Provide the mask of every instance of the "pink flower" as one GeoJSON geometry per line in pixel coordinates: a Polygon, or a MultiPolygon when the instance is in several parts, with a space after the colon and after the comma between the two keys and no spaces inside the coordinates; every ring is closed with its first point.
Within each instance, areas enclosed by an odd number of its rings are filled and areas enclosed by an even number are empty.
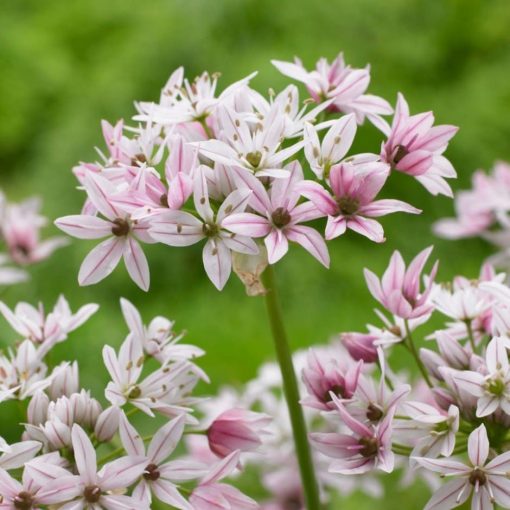
{"type": "Polygon", "coordinates": [[[213,508],[220,510],[230,510],[234,508],[237,510],[253,510],[259,508],[259,505],[253,500],[245,495],[237,489],[227,484],[218,482],[232,473],[235,469],[239,462],[240,451],[235,451],[211,468],[210,472],[203,478],[198,486],[193,491],[189,499],[194,510],[210,510],[213,508]]]}
{"type": "MultiPolygon", "coordinates": [[[[116,490],[125,490],[139,478],[144,471],[146,465],[144,457],[132,456],[122,457],[106,464],[98,472],[97,465],[96,453],[88,436],[79,425],[74,425],[72,432],[72,442],[74,453],[74,457],[78,475],[63,476],[59,478],[60,482],[71,487],[66,499],[75,501],[73,510],[83,510],[90,507],[97,509],[118,509],[123,508],[136,509],[140,508],[140,504],[132,497],[124,495],[115,494],[116,490]]],[[[38,480],[43,482],[45,474],[43,470],[38,480]]]]}
{"type": "Polygon", "coordinates": [[[113,202],[112,198],[116,193],[116,189],[113,184],[101,176],[90,173],[85,178],[85,187],[89,198],[96,208],[106,219],[91,215],[76,215],[63,217],[56,220],[55,224],[62,230],[70,235],[82,239],[91,239],[108,238],[93,249],[83,261],[78,277],[80,285],[90,285],[100,281],[110,274],[117,265],[122,256],[129,274],[135,283],[142,289],[147,291],[149,287],[149,269],[147,260],[136,237],[146,242],[154,242],[147,234],[147,225],[143,220],[132,218],[130,214],[113,202]]]}
{"type": "Polygon", "coordinates": [[[273,419],[269,416],[264,414],[237,408],[226,411],[217,416],[207,430],[207,437],[211,451],[220,457],[226,457],[236,450],[243,451],[254,451],[262,444],[261,437],[264,433],[268,433],[264,429],[273,419]]]}
{"type": "Polygon", "coordinates": [[[458,131],[457,127],[449,125],[433,126],[434,116],[432,112],[422,113],[410,116],[408,105],[402,94],[399,93],[392,127],[383,128],[383,132],[389,137],[382,147],[381,157],[397,170],[415,177],[433,195],[442,194],[452,197],[452,190],[444,178],[456,178],[456,173],[452,165],[442,154],[446,149],[449,141],[458,131]]]}
{"type": "Polygon", "coordinates": [[[314,70],[307,71],[300,60],[296,58],[294,63],[272,60],[273,64],[281,73],[305,84],[313,100],[319,103],[331,98],[333,102],[329,108],[330,112],[340,111],[346,113],[352,112],[356,114],[356,119],[359,124],[363,123],[365,116],[377,126],[383,121],[379,115],[388,115],[392,113],[392,109],[388,102],[377,96],[365,94],[370,81],[370,75],[368,66],[363,69],[354,69],[346,65],[341,52],[330,65],[324,57],[318,61],[314,70]]]}
{"type": "Polygon", "coordinates": [[[0,509],[5,510],[14,510],[38,508],[42,505],[54,505],[68,501],[74,498],[76,491],[76,482],[69,472],[65,469],[49,462],[45,462],[44,456],[25,464],[21,482],[7,473],[4,469],[0,468],[0,509]]]}
{"type": "Polygon", "coordinates": [[[418,254],[407,269],[401,255],[397,250],[393,253],[388,267],[380,281],[372,271],[365,268],[364,272],[367,285],[373,297],[377,300],[390,312],[404,319],[414,319],[429,314],[434,306],[428,301],[437,269],[438,263],[435,263],[431,272],[427,278],[428,282],[424,291],[420,293],[420,279],[423,268],[432,250],[431,246],[418,254]]]}
{"type": "Polygon", "coordinates": [[[254,255],[258,253],[258,248],[255,243],[250,237],[243,235],[233,235],[225,230],[229,217],[245,210],[251,195],[250,189],[239,189],[231,193],[222,204],[216,214],[210,204],[207,184],[204,171],[199,171],[195,177],[194,204],[200,218],[184,211],[169,211],[157,214],[150,219],[151,225],[150,234],[154,240],[173,246],[187,246],[197,243],[203,239],[207,240],[203,250],[203,261],[206,272],[210,279],[219,290],[223,288],[229,278],[232,267],[232,251],[254,255]]]}
{"type": "Polygon", "coordinates": [[[510,481],[507,476],[510,466],[510,452],[506,452],[496,457],[486,464],[489,453],[489,443],[485,426],[481,425],[471,433],[468,440],[468,449],[469,463],[465,464],[455,460],[445,459],[435,459],[423,457],[413,457],[421,466],[427,469],[438,473],[442,476],[455,478],[436,491],[426,506],[424,510],[439,510],[461,506],[473,492],[471,506],[472,510],[485,510],[494,509],[494,502],[506,509],[510,506],[510,481]]]}
{"type": "Polygon", "coordinates": [[[325,190],[320,184],[313,181],[305,181],[298,186],[301,194],[311,200],[322,213],[328,216],[325,237],[329,240],[344,234],[347,227],[375,242],[383,242],[385,238],[381,224],[372,218],[386,215],[395,212],[405,212],[415,214],[422,212],[402,201],[385,199],[381,200],[374,200],[384,185],[389,175],[389,166],[385,163],[374,161],[356,163],[342,163],[331,167],[329,175],[329,185],[331,186],[332,194],[325,190]]]}
{"type": "Polygon", "coordinates": [[[303,405],[326,411],[336,408],[331,395],[333,394],[343,399],[350,399],[356,391],[361,370],[363,363],[350,360],[343,361],[342,350],[326,350],[318,351],[310,350],[307,357],[307,364],[303,370],[302,377],[309,394],[300,401],[303,405]]]}
{"type": "Polygon", "coordinates": [[[184,430],[185,416],[181,415],[166,424],[155,433],[147,449],[141,437],[129,422],[123,413],[120,422],[120,434],[123,445],[129,456],[145,460],[145,468],[140,479],[133,491],[133,497],[149,508],[152,502],[152,493],[159,500],[181,510],[192,510],[192,507],[180,493],[175,483],[196,479],[204,474],[205,470],[202,466],[195,463],[178,460],[166,461],[175,449],[181,439],[184,430]]]}
{"type": "Polygon", "coordinates": [[[252,191],[250,206],[257,214],[248,212],[230,215],[224,222],[225,228],[237,234],[253,237],[265,237],[264,241],[268,254],[268,260],[270,264],[276,263],[287,253],[289,240],[298,243],[324,265],[328,268],[330,259],[325,242],[318,232],[311,227],[299,225],[303,222],[318,218],[321,214],[312,202],[298,203],[299,197],[298,184],[303,178],[302,167],[295,161],[290,164],[287,177],[273,180],[269,193],[258,180],[245,171],[234,169],[237,178],[239,187],[246,187],[252,191]]]}
{"type": "Polygon", "coordinates": [[[391,447],[392,424],[395,408],[391,409],[377,426],[366,425],[351,416],[339,399],[332,395],[332,399],[336,405],[341,422],[350,430],[351,434],[333,433],[310,433],[311,441],[319,451],[328,457],[336,459],[329,467],[329,472],[341,474],[359,474],[366,473],[375,468],[392,473],[394,465],[394,457],[391,447]]]}
{"type": "Polygon", "coordinates": [[[501,409],[508,415],[510,415],[510,367],[507,350],[505,346],[506,340],[500,337],[495,337],[489,343],[486,350],[485,359],[487,371],[486,375],[480,372],[466,370],[453,372],[453,377],[462,389],[478,398],[476,416],[479,417],[485,417],[495,412],[496,410],[501,409]]]}

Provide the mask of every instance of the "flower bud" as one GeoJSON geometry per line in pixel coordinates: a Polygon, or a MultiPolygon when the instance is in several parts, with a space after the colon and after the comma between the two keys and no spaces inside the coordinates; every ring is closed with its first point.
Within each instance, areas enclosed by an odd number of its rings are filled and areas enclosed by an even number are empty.
{"type": "Polygon", "coordinates": [[[341,341],[353,359],[358,361],[361,360],[368,363],[374,363],[378,360],[377,349],[373,342],[379,337],[374,335],[354,332],[344,333],[341,336],[341,341]]]}
{"type": "Polygon", "coordinates": [[[220,457],[225,457],[237,450],[244,451],[253,451],[262,444],[261,435],[268,432],[263,429],[272,421],[271,416],[242,409],[232,409],[222,413],[216,418],[207,431],[210,450],[220,457]]]}
{"type": "Polygon", "coordinates": [[[94,433],[97,439],[102,442],[110,441],[116,433],[118,429],[119,425],[120,412],[119,408],[115,406],[111,406],[103,411],[98,417],[95,424],[94,433]]]}
{"type": "Polygon", "coordinates": [[[52,400],[56,400],[63,396],[68,396],[79,391],[78,365],[76,361],[71,364],[61,365],[55,369],[55,375],[49,388],[49,394],[52,400]]]}
{"type": "Polygon", "coordinates": [[[47,395],[42,391],[38,391],[31,399],[27,409],[27,414],[28,422],[33,425],[39,425],[45,422],[47,418],[48,407],[49,403],[49,399],[47,395]]]}

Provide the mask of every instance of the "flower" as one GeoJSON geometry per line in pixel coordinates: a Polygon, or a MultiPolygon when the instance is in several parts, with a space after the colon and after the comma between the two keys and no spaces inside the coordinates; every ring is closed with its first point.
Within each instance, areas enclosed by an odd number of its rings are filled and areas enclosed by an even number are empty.
{"type": "Polygon", "coordinates": [[[429,314],[434,306],[428,301],[438,264],[435,263],[428,277],[428,282],[423,292],[420,292],[420,278],[425,264],[432,250],[431,246],[418,254],[413,260],[407,269],[400,253],[396,250],[391,257],[389,265],[380,281],[372,271],[365,269],[364,273],[368,288],[373,297],[377,300],[390,312],[403,319],[414,319],[429,314]]]}
{"type": "Polygon", "coordinates": [[[145,458],[136,456],[124,456],[106,464],[98,471],[97,466],[96,452],[88,436],[80,426],[75,424],[72,430],[72,442],[74,457],[78,475],[63,476],[59,478],[60,482],[71,486],[67,499],[75,501],[72,509],[81,510],[91,507],[108,509],[115,508],[140,508],[140,504],[132,497],[113,493],[117,490],[125,490],[143,473],[145,466],[145,458]]]}
{"type": "Polygon", "coordinates": [[[143,290],[147,291],[149,287],[149,270],[146,258],[136,237],[140,238],[145,242],[154,242],[147,235],[147,226],[143,219],[132,218],[126,210],[114,204],[112,198],[116,192],[115,186],[109,181],[103,177],[89,172],[85,178],[85,188],[90,200],[97,209],[106,219],[87,214],[68,216],[60,218],[55,221],[56,226],[70,235],[82,239],[91,239],[108,238],[93,249],[84,260],[81,266],[78,278],[80,285],[90,285],[100,281],[110,274],[117,265],[122,256],[128,272],[135,283],[143,290]]]}
{"type": "Polygon", "coordinates": [[[489,453],[489,443],[485,426],[482,424],[469,435],[468,444],[469,463],[465,464],[455,460],[447,459],[435,459],[424,457],[413,457],[423,468],[439,473],[443,476],[456,478],[437,490],[426,506],[424,510],[438,510],[460,506],[473,493],[471,506],[472,510],[484,509],[494,509],[494,502],[505,508],[510,507],[510,480],[506,477],[510,467],[510,452],[506,452],[494,458],[486,464],[489,453]]]}
{"type": "Polygon", "coordinates": [[[364,69],[355,69],[345,65],[342,52],[329,64],[326,59],[322,58],[317,62],[315,71],[307,71],[300,60],[296,58],[294,63],[272,60],[272,64],[283,74],[304,83],[314,101],[318,103],[332,98],[333,102],[329,109],[333,111],[340,111],[346,113],[352,112],[356,114],[356,119],[359,124],[363,123],[365,116],[376,125],[384,122],[380,116],[392,114],[392,109],[388,102],[377,96],[365,94],[370,81],[370,75],[368,66],[364,69]]]}
{"type": "Polygon", "coordinates": [[[394,457],[391,447],[392,424],[395,408],[391,409],[377,426],[366,425],[351,416],[340,400],[332,393],[332,399],[336,406],[341,421],[352,434],[336,433],[311,433],[310,438],[315,447],[326,456],[336,460],[329,465],[329,472],[341,474],[362,474],[376,468],[386,472],[393,472],[394,462],[394,457]]]}
{"type": "Polygon", "coordinates": [[[131,302],[124,298],[120,298],[120,302],[123,315],[130,332],[138,342],[142,345],[144,350],[149,356],[153,356],[162,364],[171,361],[190,359],[204,355],[204,350],[192,345],[177,343],[182,339],[183,334],[176,334],[173,330],[174,322],[159,316],[154,318],[147,327],[144,325],[140,314],[131,302]]]}
{"type": "Polygon", "coordinates": [[[383,127],[383,131],[388,137],[387,141],[382,144],[381,157],[395,169],[402,172],[415,177],[432,195],[443,194],[449,197],[453,196],[451,189],[445,179],[456,177],[456,173],[452,165],[442,154],[446,149],[449,141],[459,129],[455,126],[449,125],[441,125],[432,127],[434,120],[433,112],[422,113],[410,116],[408,105],[402,94],[399,93],[392,126],[383,127]]]}
{"type": "Polygon", "coordinates": [[[259,120],[255,128],[251,130],[251,123],[245,118],[227,106],[223,106],[218,109],[218,121],[221,127],[221,138],[194,143],[201,155],[221,164],[243,168],[253,173],[258,177],[272,177],[279,178],[287,176],[287,171],[281,168],[284,161],[299,151],[303,147],[304,141],[299,141],[286,148],[281,148],[284,139],[285,125],[285,118],[281,113],[279,104],[274,104],[266,116],[259,120]]]}
{"type": "Polygon", "coordinates": [[[356,131],[356,124],[354,115],[350,114],[342,117],[335,121],[324,137],[322,144],[319,139],[316,128],[311,124],[307,122],[304,126],[304,150],[306,158],[309,163],[312,170],[319,179],[329,178],[331,167],[341,161],[351,146],[353,142],[356,131]]]}
{"type": "Polygon", "coordinates": [[[261,436],[268,431],[263,429],[272,421],[272,418],[266,414],[249,411],[244,409],[234,408],[223,412],[215,418],[207,430],[207,436],[210,450],[220,457],[226,457],[234,451],[255,451],[262,443],[261,436]]]}
{"type": "Polygon", "coordinates": [[[355,393],[363,364],[362,362],[354,362],[346,357],[344,353],[341,349],[325,349],[321,350],[310,350],[307,357],[307,364],[303,370],[302,377],[309,395],[300,400],[302,404],[307,406],[326,411],[335,409],[335,404],[332,399],[331,395],[333,394],[342,399],[350,399],[355,393]]]}
{"type": "Polygon", "coordinates": [[[248,212],[232,214],[224,222],[224,227],[236,234],[253,237],[264,237],[269,263],[273,264],[279,261],[288,251],[288,240],[299,244],[325,266],[329,267],[329,254],[324,240],[316,230],[311,227],[299,224],[303,222],[318,218],[322,215],[312,202],[298,203],[300,194],[298,190],[299,183],[303,180],[303,173],[299,162],[295,161],[288,166],[288,177],[273,180],[269,193],[260,182],[248,173],[240,170],[235,173],[240,182],[239,186],[243,185],[252,190],[250,205],[257,214],[248,212]]]}
{"type": "Polygon", "coordinates": [[[112,380],[108,384],[105,391],[105,395],[109,402],[116,406],[122,406],[129,402],[150,416],[154,416],[152,409],[167,416],[174,416],[191,410],[184,406],[189,400],[190,404],[194,401],[185,395],[196,385],[200,378],[207,378],[196,366],[185,360],[174,363],[168,363],[158,368],[141,381],[139,381],[142,372],[144,360],[142,345],[130,334],[123,343],[117,356],[112,347],[106,345],[103,349],[103,360],[112,380]]]}
{"type": "Polygon", "coordinates": [[[143,459],[145,466],[140,479],[133,490],[133,498],[138,500],[149,509],[152,501],[152,493],[159,500],[181,510],[192,510],[192,507],[180,493],[174,482],[196,479],[204,474],[205,469],[198,464],[180,460],[164,462],[175,449],[181,439],[184,429],[185,415],[178,416],[166,424],[157,431],[146,449],[143,440],[136,430],[129,422],[124,414],[122,414],[119,431],[123,446],[127,453],[134,458],[143,459]]]}
{"type": "Polygon", "coordinates": [[[301,194],[312,201],[319,210],[328,217],[325,236],[329,240],[344,234],[347,227],[375,242],[381,242],[385,240],[382,226],[372,217],[379,217],[395,212],[405,212],[419,215],[421,211],[402,201],[386,199],[374,201],[376,196],[384,185],[389,175],[389,167],[384,163],[376,161],[359,162],[343,163],[331,167],[329,174],[329,185],[331,186],[332,194],[325,190],[319,183],[312,181],[305,181],[298,186],[301,194]]]}
{"type": "Polygon", "coordinates": [[[232,259],[231,250],[252,255],[259,253],[255,243],[250,237],[243,235],[234,235],[225,230],[227,219],[245,209],[251,196],[251,191],[246,189],[239,189],[231,193],[222,204],[216,214],[210,204],[205,173],[199,170],[194,182],[194,203],[200,219],[189,213],[181,211],[168,211],[154,215],[150,220],[150,234],[153,239],[172,246],[188,246],[205,239],[207,240],[203,250],[203,259],[204,267],[209,278],[220,291],[229,279],[232,267],[232,259]]]}

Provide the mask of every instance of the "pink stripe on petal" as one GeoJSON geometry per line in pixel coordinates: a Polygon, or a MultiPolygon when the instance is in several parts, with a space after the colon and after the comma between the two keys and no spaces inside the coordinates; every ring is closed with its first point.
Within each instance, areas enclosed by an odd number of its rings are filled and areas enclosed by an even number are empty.
{"type": "Polygon", "coordinates": [[[96,246],[85,258],[80,268],[78,279],[80,285],[88,285],[96,283],[108,276],[116,267],[122,255],[126,239],[118,237],[112,237],[96,246]]]}

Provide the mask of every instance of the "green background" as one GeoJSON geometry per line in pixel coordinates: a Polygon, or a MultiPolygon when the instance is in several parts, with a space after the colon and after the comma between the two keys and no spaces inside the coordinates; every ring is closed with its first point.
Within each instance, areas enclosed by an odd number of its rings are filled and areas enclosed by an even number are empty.
{"type": "MultiPolygon", "coordinates": [[[[134,100],[155,100],[171,71],[182,64],[191,78],[204,70],[222,72],[221,87],[259,69],[253,86],[261,91],[283,88],[288,81],[269,64],[271,58],[287,60],[298,54],[310,68],[319,56],[333,57],[343,49],[347,62],[359,68],[370,62],[373,76],[370,91],[394,102],[398,91],[404,92],[414,113],[432,109],[439,123],[452,123],[462,127],[446,153],[460,174],[454,188],[465,189],[475,168],[489,168],[496,159],[510,159],[508,114],[510,110],[510,5],[507,0],[358,0],[354,1],[258,0],[193,0],[179,1],[89,0],[0,0],[0,185],[13,200],[37,193],[44,198],[44,213],[50,218],[77,213],[83,200],[70,169],[77,162],[95,160],[94,145],[102,146],[99,119],[131,118],[134,100]]],[[[162,245],[146,246],[152,273],[151,291],[146,295],[128,280],[124,267],[119,267],[111,278],[93,287],[79,288],[76,280],[79,264],[94,242],[78,241],[32,269],[32,281],[9,290],[3,298],[10,305],[21,299],[51,306],[62,291],[75,308],[90,301],[100,303],[101,311],[56,351],[59,358],[79,358],[83,384],[100,394],[107,377],[99,354],[103,343],[119,345],[126,331],[117,302],[122,295],[137,304],[146,319],[158,314],[169,316],[190,333],[188,338],[208,351],[201,363],[212,379],[212,389],[222,384],[239,384],[255,375],[258,365],[273,356],[261,299],[245,297],[243,287],[234,277],[221,294],[204,278],[200,248],[172,249],[162,245]]],[[[452,202],[446,198],[434,198],[408,176],[393,175],[384,195],[403,199],[424,210],[420,217],[400,214],[383,219],[388,241],[381,246],[350,233],[330,244],[331,270],[326,270],[298,247],[277,266],[292,345],[297,348],[324,342],[340,331],[361,330],[373,317],[374,302],[363,283],[362,268],[366,266],[381,273],[393,249],[400,249],[407,259],[433,242],[435,256],[441,258],[440,279],[447,279],[459,272],[475,278],[481,262],[492,250],[478,239],[452,243],[434,238],[430,227],[437,218],[452,214],[452,202]]],[[[377,151],[383,138],[369,124],[360,129],[354,151],[377,151]]],[[[421,508],[427,493],[408,490],[400,493],[394,477],[387,490],[409,508],[421,508]]],[[[374,503],[360,494],[343,508],[368,508],[374,503]]],[[[2,342],[6,345],[14,337],[2,321],[2,342]]],[[[7,420],[1,420],[0,433],[9,436],[7,420]]],[[[379,508],[393,508],[395,498],[388,498],[379,508]]],[[[401,366],[410,361],[405,357],[396,359],[401,366]]],[[[58,233],[53,226],[46,235],[58,233]]]]}

